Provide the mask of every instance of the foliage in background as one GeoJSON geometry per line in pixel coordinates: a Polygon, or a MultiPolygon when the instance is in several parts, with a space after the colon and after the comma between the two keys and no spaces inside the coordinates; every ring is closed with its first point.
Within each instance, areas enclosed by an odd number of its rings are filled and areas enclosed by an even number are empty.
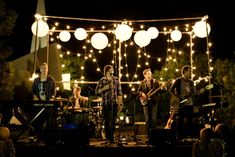
{"type": "MultiPolygon", "coordinates": [[[[80,56],[78,58],[78,56],[74,54],[69,54],[71,55],[64,55],[62,59],[62,64],[66,65],[62,68],[62,73],[70,73],[71,75],[71,82],[72,82],[76,81],[74,80],[81,81],[81,76],[84,76],[86,79],[86,74],[85,72],[84,74],[85,65],[85,61],[84,57],[80,56]],[[84,68],[84,69],[81,69],[82,65],[84,68]]],[[[81,94],[85,96],[89,96],[89,98],[92,94],[90,93],[95,91],[91,91],[88,84],[79,84],[79,86],[83,89],[89,89],[89,90],[83,90],[82,89],[81,94]]],[[[65,98],[72,96],[72,92],[70,91],[61,91],[61,93],[60,93],[62,97],[67,97],[65,98]]],[[[71,83],[71,88],[73,88],[74,83],[71,83]]]]}
{"type": "Polygon", "coordinates": [[[194,55],[193,60],[194,65],[196,65],[196,69],[193,70],[193,72],[195,75],[195,79],[198,79],[198,77],[205,77],[211,75],[209,74],[208,73],[208,57],[206,53],[199,53],[196,55],[194,55]]]}
{"type": "Polygon", "coordinates": [[[171,80],[182,75],[180,73],[181,68],[185,65],[190,65],[190,58],[189,60],[187,52],[185,52],[180,55],[176,53],[169,54],[168,53],[166,62],[160,71],[154,71],[154,77],[159,80],[160,80],[162,77],[164,82],[165,81],[171,80]],[[178,60],[174,60],[175,57],[178,60]],[[178,69],[178,71],[175,70],[178,69]]]}
{"type": "Polygon", "coordinates": [[[222,102],[221,106],[222,108],[217,109],[217,115],[216,115],[219,119],[219,121],[229,124],[234,125],[235,113],[235,99],[234,101],[235,95],[235,64],[233,60],[224,59],[226,60],[217,59],[214,66],[214,71],[213,75],[215,78],[216,82],[221,89],[222,95],[222,102]]]}
{"type": "Polygon", "coordinates": [[[14,74],[14,70],[12,66],[7,62],[7,58],[11,55],[12,51],[12,50],[8,44],[8,38],[11,34],[13,30],[17,16],[15,12],[10,10],[8,10],[6,9],[6,5],[3,0],[0,0],[0,79],[0,94],[1,98],[0,99],[6,100],[7,99],[12,99],[14,94],[13,90],[14,88],[13,80],[14,74]]]}
{"type": "Polygon", "coordinates": [[[81,78],[83,70],[81,70],[81,65],[82,67],[83,62],[81,58],[71,54],[71,55],[64,56],[62,60],[62,64],[64,64],[65,65],[62,70],[62,73],[70,73],[71,75],[71,80],[79,80],[77,79],[81,78]]]}

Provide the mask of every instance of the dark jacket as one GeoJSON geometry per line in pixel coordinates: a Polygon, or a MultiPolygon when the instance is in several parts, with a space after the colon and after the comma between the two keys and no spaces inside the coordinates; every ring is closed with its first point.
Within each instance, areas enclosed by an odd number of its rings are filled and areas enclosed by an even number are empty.
{"type": "MultiPolygon", "coordinates": [[[[147,85],[147,81],[146,79],[142,80],[140,84],[138,89],[138,93],[142,92],[146,94],[150,92],[151,89],[152,91],[160,87],[160,86],[159,82],[155,79],[153,78],[151,81],[151,87],[150,89],[147,85]]],[[[152,94],[151,100],[156,102],[158,98],[157,93],[153,95],[152,94]]]]}
{"type": "MultiPolygon", "coordinates": [[[[180,97],[181,87],[181,81],[183,78],[182,77],[178,77],[178,79],[177,77],[175,81],[170,88],[170,92],[174,94],[178,97],[180,97]],[[176,88],[176,92],[175,90],[176,88]]],[[[192,80],[189,80],[190,91],[190,93],[191,91],[190,96],[193,96],[195,94],[194,83],[192,80]]]]}
{"type": "MultiPolygon", "coordinates": [[[[46,84],[46,88],[45,92],[46,96],[46,100],[52,99],[51,98],[56,96],[56,87],[54,78],[49,75],[47,77],[46,84]]],[[[39,92],[39,88],[38,86],[40,81],[40,77],[37,78],[36,77],[33,83],[32,90],[32,94],[37,96],[39,99],[40,100],[39,92]]]]}

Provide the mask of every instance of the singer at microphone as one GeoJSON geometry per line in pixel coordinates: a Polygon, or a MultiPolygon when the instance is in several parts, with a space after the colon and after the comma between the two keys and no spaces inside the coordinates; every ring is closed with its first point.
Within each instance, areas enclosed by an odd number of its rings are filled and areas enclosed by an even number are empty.
{"type": "Polygon", "coordinates": [[[105,124],[105,134],[106,140],[105,144],[113,143],[115,141],[114,140],[115,120],[117,115],[117,112],[120,112],[122,109],[122,103],[123,105],[122,98],[122,92],[121,85],[118,79],[118,78],[113,76],[114,69],[112,65],[106,65],[104,68],[104,77],[103,77],[99,80],[95,90],[95,92],[97,95],[101,95],[102,99],[102,109],[103,109],[102,113],[104,117],[105,124]]]}

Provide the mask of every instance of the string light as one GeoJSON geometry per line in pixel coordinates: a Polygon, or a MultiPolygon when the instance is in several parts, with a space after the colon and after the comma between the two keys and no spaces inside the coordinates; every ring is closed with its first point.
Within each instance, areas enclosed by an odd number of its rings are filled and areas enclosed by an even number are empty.
{"type": "MultiPolygon", "coordinates": [[[[137,73],[140,68],[142,67],[140,63],[141,54],[142,55],[143,55],[146,61],[144,62],[146,66],[150,65],[148,61],[148,59],[152,58],[156,60],[159,64],[163,60],[172,60],[173,62],[177,62],[177,59],[170,56],[169,58],[159,57],[153,57],[148,54],[145,50],[138,49],[137,52],[137,56],[138,56],[136,65],[137,64],[135,72],[131,81],[133,81],[133,79],[138,77],[137,73]]],[[[134,23],[142,22],[140,23],[149,22],[162,22],[167,21],[192,20],[194,21],[199,19],[202,17],[196,17],[194,18],[183,18],[179,19],[149,20],[128,20],[124,22],[124,24],[128,24],[129,26],[133,26],[133,22],[134,23]]],[[[107,22],[113,22],[112,27],[113,25],[115,29],[119,25],[116,23],[120,23],[124,21],[122,20],[104,20],[96,19],[76,18],[58,17],[52,16],[44,16],[49,19],[53,18],[58,19],[63,19],[82,20],[86,21],[107,22]]],[[[100,72],[99,64],[98,63],[95,54],[100,54],[103,52],[100,50],[94,51],[91,49],[86,52],[90,52],[86,55],[78,53],[77,52],[77,57],[84,56],[84,65],[86,60],[88,61],[89,58],[94,62],[97,64],[97,72],[100,72]],[[94,53],[94,57],[93,59],[93,55],[94,53]]],[[[121,70],[126,69],[126,73],[125,76],[129,78],[128,70],[127,53],[125,52],[122,57],[117,57],[121,61],[123,56],[124,58],[124,62],[125,66],[121,68],[123,69],[121,70]]],[[[115,59],[116,53],[122,51],[118,48],[114,48],[113,51],[113,56],[112,64],[116,64],[115,59]]],[[[173,30],[170,28],[164,27],[162,32],[160,31],[158,32],[167,35],[173,30]]],[[[55,22],[53,29],[51,29],[50,35],[53,35],[52,31],[56,33],[56,27],[61,26],[63,25],[58,23],[60,22],[55,22]]],[[[106,32],[110,33],[114,33],[115,32],[111,29],[110,29],[104,25],[100,27],[106,32]]],[[[129,45],[126,43],[124,44],[125,50],[130,46],[132,46],[136,44],[132,41],[130,41],[129,45]]],[[[169,46],[169,51],[170,53],[174,53],[177,51],[179,55],[182,54],[182,51],[178,51],[175,49],[171,49],[169,46]]],[[[113,44],[109,43],[106,45],[109,47],[115,47],[115,43],[116,45],[117,43],[116,39],[111,43],[113,44]]],[[[190,24],[186,24],[185,28],[186,34],[189,30],[190,24]]],[[[95,32],[100,30],[95,30],[95,28],[91,28],[90,27],[89,32],[95,32]]],[[[167,43],[168,42],[173,44],[175,42],[173,40],[167,39],[167,43]]],[[[175,31],[180,29],[179,25],[174,27],[175,31]]],[[[71,25],[66,25],[66,29],[71,29],[71,25]]],[[[141,30],[147,27],[143,25],[140,25],[141,30]]],[[[60,49],[64,46],[58,44],[57,48],[60,49]]],[[[54,42],[55,40],[52,36],[49,41],[54,42]]],[[[86,41],[87,43],[91,43],[91,42],[88,38],[86,41]]],[[[84,45],[83,49],[90,49],[85,46],[84,45]]],[[[74,52],[66,51],[71,53],[67,54],[68,55],[69,55],[74,52]]],[[[85,70],[85,66],[83,66],[83,71],[85,70]]],[[[209,50],[205,53],[209,54],[209,50]]],[[[191,43],[191,46],[195,45],[191,43]]],[[[177,68],[176,71],[180,71],[177,68]]],[[[60,57],[63,58],[63,55],[60,57]]],[[[213,44],[209,44],[209,46],[211,45],[213,44]]],[[[210,58],[210,62],[212,61],[210,58]]],[[[194,51],[191,52],[194,53],[194,51]]],[[[195,37],[194,35],[193,38],[195,37]]],[[[123,75],[122,73],[121,76],[123,75]]]]}

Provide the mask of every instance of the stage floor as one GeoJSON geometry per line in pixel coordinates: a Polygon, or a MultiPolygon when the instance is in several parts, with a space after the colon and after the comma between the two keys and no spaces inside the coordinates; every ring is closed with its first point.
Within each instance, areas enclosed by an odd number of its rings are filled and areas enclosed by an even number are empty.
{"type": "Polygon", "coordinates": [[[192,142],[179,142],[170,144],[168,143],[157,142],[152,145],[148,144],[149,140],[147,136],[143,135],[139,136],[140,137],[134,139],[133,132],[126,132],[122,134],[123,139],[116,135],[115,143],[106,145],[104,139],[94,138],[89,138],[89,143],[86,142],[84,143],[80,141],[75,141],[68,143],[57,143],[47,144],[42,141],[33,141],[28,138],[19,140],[15,143],[16,151],[16,157],[41,157],[62,156],[69,157],[73,155],[80,157],[95,157],[99,156],[124,157],[129,157],[136,156],[134,157],[152,156],[154,153],[154,156],[167,156],[178,155],[187,157],[187,156],[191,157],[192,142]]]}
{"type": "Polygon", "coordinates": [[[129,141],[126,143],[120,144],[116,142],[116,143],[109,145],[103,144],[104,140],[90,139],[89,145],[78,145],[74,144],[68,145],[58,145],[54,146],[37,143],[16,143],[16,157],[42,157],[61,156],[66,157],[70,156],[87,157],[108,156],[115,157],[131,157],[136,156],[134,157],[153,156],[172,156],[172,155],[176,156],[178,155],[186,157],[191,157],[191,144],[181,143],[173,145],[154,145],[156,146],[146,144],[138,143],[134,141],[129,141]]]}
{"type": "MultiPolygon", "coordinates": [[[[40,157],[63,156],[70,156],[75,155],[81,157],[111,156],[114,157],[129,157],[133,156],[137,157],[150,156],[153,154],[166,155],[171,155],[191,156],[192,139],[187,141],[188,140],[177,142],[168,141],[171,139],[168,135],[168,133],[163,130],[154,133],[153,140],[152,144],[149,143],[149,137],[145,134],[146,132],[143,126],[138,126],[137,129],[131,127],[127,127],[121,130],[116,128],[115,135],[115,143],[106,145],[103,135],[97,136],[87,134],[87,128],[82,126],[81,128],[73,129],[53,129],[45,138],[45,140],[40,140],[36,138],[35,139],[28,136],[27,130],[19,137],[15,138],[14,142],[16,149],[16,157],[40,157]]],[[[22,130],[22,128],[11,128],[12,135],[17,137],[22,130]]]]}

